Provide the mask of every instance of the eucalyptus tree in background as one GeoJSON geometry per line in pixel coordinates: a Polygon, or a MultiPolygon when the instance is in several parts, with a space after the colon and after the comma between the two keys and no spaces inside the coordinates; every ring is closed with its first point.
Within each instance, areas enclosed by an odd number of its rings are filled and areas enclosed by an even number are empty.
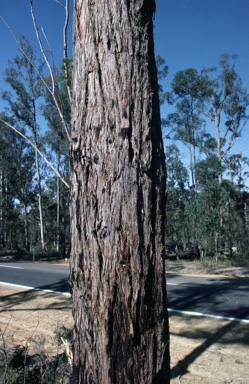
{"type": "Polygon", "coordinates": [[[224,208],[228,200],[228,194],[226,190],[218,181],[218,177],[222,172],[219,161],[216,155],[210,155],[210,156],[196,164],[196,171],[199,182],[198,203],[197,207],[198,223],[198,238],[200,247],[210,254],[214,254],[217,261],[220,254],[222,240],[223,222],[221,218],[224,208]]]}
{"type": "Polygon", "coordinates": [[[186,145],[189,151],[190,159],[191,183],[196,194],[197,191],[197,181],[195,173],[195,165],[197,161],[197,150],[201,145],[203,135],[205,131],[205,123],[201,116],[202,111],[205,98],[209,95],[210,91],[209,84],[205,77],[201,76],[198,71],[192,68],[188,68],[185,70],[178,71],[175,75],[171,84],[171,88],[172,90],[170,98],[175,101],[175,112],[169,114],[166,121],[167,125],[171,127],[173,134],[172,139],[180,141],[186,145]]]}
{"type": "Polygon", "coordinates": [[[248,252],[248,247],[249,243],[248,239],[249,231],[248,205],[249,201],[249,196],[247,182],[249,175],[248,169],[249,163],[249,159],[241,153],[227,155],[225,164],[227,169],[227,173],[229,177],[229,183],[226,179],[226,184],[229,188],[229,199],[224,217],[225,232],[228,242],[229,252],[232,257],[233,254],[232,249],[234,248],[241,253],[245,253],[248,252]]]}
{"type": "Polygon", "coordinates": [[[38,101],[42,94],[42,85],[40,78],[35,69],[34,65],[36,65],[41,74],[43,65],[36,58],[35,51],[26,38],[22,36],[20,39],[20,48],[25,52],[26,56],[21,53],[20,55],[15,57],[10,63],[9,67],[5,71],[5,75],[4,79],[11,87],[14,92],[14,96],[9,91],[4,91],[2,95],[3,99],[8,103],[11,114],[18,120],[24,123],[26,130],[29,130],[31,139],[35,147],[35,161],[36,169],[37,189],[39,213],[41,246],[42,250],[45,250],[44,224],[43,218],[44,216],[42,202],[42,185],[38,150],[39,146],[39,127],[37,117],[38,101]]]}
{"type": "MultiPolygon", "coordinates": [[[[207,101],[204,113],[211,121],[215,123],[215,128],[217,148],[217,156],[220,162],[223,162],[229,154],[230,149],[233,147],[237,138],[241,136],[242,130],[248,118],[246,111],[249,104],[249,95],[247,90],[243,85],[241,78],[235,69],[237,55],[231,56],[227,54],[221,55],[220,66],[220,72],[218,67],[203,70],[202,74],[206,79],[209,84],[211,91],[207,101]]],[[[222,183],[222,174],[219,174],[219,183],[222,183]]]]}
{"type": "MultiPolygon", "coordinates": [[[[71,61],[67,55],[67,39],[69,16],[69,0],[59,1],[55,0],[59,7],[63,8],[65,13],[65,17],[62,36],[63,40],[63,64],[61,68],[62,74],[60,77],[67,89],[67,101],[60,99],[60,93],[58,90],[59,80],[55,78],[56,74],[56,69],[54,66],[53,54],[47,38],[43,29],[38,27],[35,16],[34,1],[30,0],[30,11],[35,33],[43,62],[37,60],[35,51],[23,35],[19,38],[15,35],[11,28],[1,16],[1,20],[9,30],[20,51],[20,55],[14,58],[5,72],[5,79],[12,87],[12,93],[5,91],[2,95],[9,105],[7,112],[7,116],[1,116],[1,122],[7,131],[10,129],[18,135],[21,143],[24,138],[35,152],[36,174],[37,185],[36,196],[38,196],[38,205],[39,211],[35,213],[35,218],[33,224],[33,229],[36,225],[36,218],[39,217],[40,225],[39,225],[42,250],[45,248],[45,231],[43,198],[42,194],[46,191],[46,207],[51,206],[47,198],[47,193],[53,183],[48,180],[48,190],[44,189],[45,183],[42,184],[41,178],[46,174],[41,171],[44,163],[39,164],[41,157],[57,176],[57,191],[62,190],[62,195],[63,207],[59,211],[60,205],[59,197],[60,193],[57,193],[57,223],[60,218],[63,222],[63,232],[65,229],[64,211],[66,213],[67,199],[64,185],[69,188],[68,182],[65,180],[68,176],[68,162],[64,161],[68,154],[65,156],[57,151],[57,169],[53,166],[54,156],[47,151],[48,146],[40,134],[37,119],[40,112],[37,107],[37,102],[40,96],[44,96],[43,90],[46,89],[46,92],[54,104],[57,116],[58,137],[67,138],[67,142],[64,146],[69,148],[70,132],[70,105],[69,101],[71,97],[70,83],[71,79],[71,61]],[[43,77],[43,66],[46,65],[49,76],[43,77]],[[67,175],[63,178],[58,169],[63,167],[67,175]],[[11,117],[15,118],[16,126],[10,123],[11,117]],[[19,130],[21,121],[26,128],[19,130]],[[69,117],[64,116],[65,109],[67,109],[66,113],[69,117]],[[43,42],[44,41],[48,49],[44,48],[43,42]],[[43,38],[39,35],[42,29],[43,38]],[[63,185],[59,185],[61,181],[63,185]]],[[[64,233],[60,235],[60,229],[57,224],[57,248],[59,248],[60,239],[65,239],[64,233]]],[[[59,140],[55,138],[54,147],[58,146],[59,140]]],[[[48,226],[54,221],[49,218],[48,226]]],[[[47,135],[53,137],[52,133],[47,135]]]]}
{"type": "Polygon", "coordinates": [[[167,222],[165,234],[166,238],[166,245],[177,247],[183,246],[183,249],[186,249],[187,244],[192,235],[190,230],[192,218],[187,218],[187,214],[189,202],[191,195],[189,188],[189,174],[181,159],[182,155],[176,144],[172,144],[168,146],[167,145],[165,154],[167,167],[167,199],[166,212],[167,222]]]}
{"type": "Polygon", "coordinates": [[[159,102],[154,52],[152,19],[155,9],[155,0],[122,1],[100,0],[93,3],[85,0],[75,0],[72,96],[71,181],[70,201],[71,227],[71,242],[70,275],[72,290],[73,314],[75,322],[74,343],[74,383],[94,383],[98,384],[119,383],[169,383],[169,338],[166,305],[166,289],[164,261],[165,169],[165,159],[161,132],[159,102]]]}
{"type": "MultiPolygon", "coordinates": [[[[35,173],[34,156],[32,148],[28,145],[26,141],[18,136],[11,130],[7,130],[5,125],[1,122],[0,129],[1,136],[0,145],[0,150],[1,154],[0,161],[1,186],[0,189],[1,211],[0,215],[1,219],[0,232],[0,236],[5,246],[12,249],[18,245],[24,247],[29,251],[30,245],[30,229],[28,216],[35,202],[35,187],[33,181],[35,173]]],[[[13,121],[13,118],[1,114],[2,119],[18,126],[17,121],[13,121]]],[[[19,126],[20,131],[23,129],[19,126]]]]}
{"type": "Polygon", "coordinates": [[[15,171],[13,175],[12,168],[12,163],[10,158],[10,154],[12,154],[12,141],[13,137],[9,137],[12,136],[7,134],[3,128],[0,124],[0,248],[4,248],[8,245],[14,246],[15,240],[13,237],[14,226],[17,224],[18,218],[16,214],[14,214],[14,196],[10,192],[12,183],[15,177],[15,171]],[[7,142],[10,141],[10,144],[7,142]]]}
{"type": "Polygon", "coordinates": [[[157,74],[158,82],[158,87],[159,93],[160,103],[163,104],[166,98],[165,92],[163,91],[163,87],[160,83],[161,80],[167,77],[168,73],[168,67],[166,64],[166,60],[164,59],[159,55],[157,56],[156,57],[157,74]]]}
{"type": "Polygon", "coordinates": [[[201,117],[201,112],[204,104],[205,98],[209,94],[210,90],[208,81],[193,68],[188,68],[188,69],[180,71],[176,73],[171,84],[171,92],[170,97],[172,103],[174,100],[175,111],[169,115],[165,121],[166,125],[170,127],[172,133],[171,138],[179,141],[186,145],[189,152],[189,162],[191,185],[191,194],[192,198],[191,211],[191,217],[193,220],[193,229],[195,233],[192,240],[196,247],[198,246],[198,219],[197,214],[198,180],[196,176],[196,167],[198,151],[200,151],[203,136],[205,132],[205,122],[201,117]]]}
{"type": "MultiPolygon", "coordinates": [[[[216,260],[218,258],[220,251],[224,245],[224,236],[222,235],[226,230],[227,224],[230,225],[231,221],[226,218],[231,216],[231,203],[230,192],[222,185],[223,179],[224,166],[229,164],[230,150],[234,145],[237,138],[241,136],[243,127],[248,119],[246,112],[249,102],[249,95],[245,87],[243,87],[242,81],[235,69],[237,55],[232,56],[225,54],[221,56],[220,64],[220,68],[203,69],[202,73],[209,85],[211,91],[206,100],[203,112],[215,125],[216,150],[216,154],[219,165],[215,166],[218,171],[218,182],[220,187],[214,187],[221,192],[216,197],[216,199],[221,198],[219,205],[219,225],[216,226],[215,239],[215,248],[216,260]]],[[[232,241],[229,239],[229,247],[231,248],[232,241]]],[[[230,179],[232,174],[230,171],[230,179]]]]}
{"type": "MultiPolygon", "coordinates": [[[[42,112],[47,122],[49,128],[44,135],[44,141],[46,144],[46,151],[52,155],[47,154],[47,158],[56,165],[57,172],[66,180],[68,181],[69,177],[69,149],[67,137],[61,125],[61,119],[50,92],[49,93],[45,87],[44,92],[44,103],[42,106],[42,112]]],[[[61,256],[65,257],[65,246],[66,242],[69,242],[69,229],[68,194],[68,190],[62,182],[59,176],[57,176],[56,181],[56,250],[61,256]]],[[[67,85],[65,81],[64,74],[59,70],[55,78],[57,85],[55,95],[57,99],[69,133],[71,130],[71,108],[67,85]]],[[[54,188],[54,183],[51,178],[50,182],[51,192],[54,188]]]]}
{"type": "Polygon", "coordinates": [[[13,132],[11,132],[13,137],[12,142],[9,139],[6,144],[9,148],[9,152],[7,169],[11,172],[12,177],[9,181],[9,192],[15,204],[15,210],[19,209],[20,212],[17,223],[21,223],[20,228],[15,228],[17,236],[16,246],[19,244],[24,246],[27,251],[30,251],[31,245],[31,233],[33,230],[30,226],[29,217],[33,208],[36,204],[36,195],[37,189],[34,183],[34,179],[36,172],[34,161],[34,154],[32,149],[24,139],[20,138],[13,132]]]}
{"type": "Polygon", "coordinates": [[[226,157],[226,164],[228,171],[229,176],[229,180],[233,183],[238,186],[239,190],[245,188],[247,179],[249,178],[248,165],[249,167],[249,158],[245,156],[244,157],[241,151],[240,153],[230,154],[226,157]]]}

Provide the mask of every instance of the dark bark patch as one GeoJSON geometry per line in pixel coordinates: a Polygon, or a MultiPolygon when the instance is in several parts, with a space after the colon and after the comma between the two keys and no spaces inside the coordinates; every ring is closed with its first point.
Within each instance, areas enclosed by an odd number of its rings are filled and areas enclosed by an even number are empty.
{"type": "Polygon", "coordinates": [[[98,126],[94,127],[96,140],[97,138],[98,140],[100,135],[101,129],[101,127],[98,126]]]}
{"type": "Polygon", "coordinates": [[[123,140],[127,138],[129,138],[130,128],[128,127],[124,127],[126,128],[121,128],[120,133],[120,135],[123,140]]]}
{"type": "Polygon", "coordinates": [[[93,160],[95,164],[98,164],[99,162],[99,157],[96,153],[96,156],[95,154],[93,160]]]}

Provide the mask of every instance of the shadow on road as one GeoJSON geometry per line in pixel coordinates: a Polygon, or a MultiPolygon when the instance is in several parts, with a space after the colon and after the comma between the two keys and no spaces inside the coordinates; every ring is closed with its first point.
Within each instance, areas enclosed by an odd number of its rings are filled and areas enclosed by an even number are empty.
{"type": "MultiPolygon", "coordinates": [[[[249,319],[248,295],[249,293],[249,279],[247,278],[236,279],[232,278],[206,278],[205,282],[198,280],[189,281],[186,283],[182,280],[178,285],[168,286],[168,308],[177,309],[183,311],[189,311],[202,312],[208,314],[244,319],[249,319]]],[[[174,274],[176,275],[167,275],[167,283],[170,284],[172,279],[173,283],[175,277],[184,278],[180,275],[174,274]]]]}

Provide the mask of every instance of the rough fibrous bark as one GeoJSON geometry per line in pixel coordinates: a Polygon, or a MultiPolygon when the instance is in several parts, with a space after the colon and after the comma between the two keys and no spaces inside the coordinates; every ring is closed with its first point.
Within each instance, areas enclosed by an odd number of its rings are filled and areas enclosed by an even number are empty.
{"type": "Polygon", "coordinates": [[[153,0],[75,0],[74,29],[74,45],[72,95],[71,194],[71,220],[72,242],[70,273],[72,288],[73,314],[75,321],[74,350],[74,382],[99,384],[118,383],[169,383],[169,342],[166,301],[164,262],[165,164],[161,134],[156,72],[154,57],[152,18],[155,4],[153,0]]]}

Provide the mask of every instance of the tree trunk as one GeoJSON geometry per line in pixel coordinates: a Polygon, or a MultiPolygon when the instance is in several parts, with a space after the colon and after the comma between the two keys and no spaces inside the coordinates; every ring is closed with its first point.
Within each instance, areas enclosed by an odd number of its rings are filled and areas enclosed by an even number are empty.
{"type": "MultiPolygon", "coordinates": [[[[44,222],[43,217],[44,217],[43,213],[42,194],[41,175],[40,173],[39,156],[38,152],[36,148],[35,151],[35,159],[37,178],[38,198],[39,219],[40,228],[41,246],[42,250],[46,250],[46,246],[44,236],[44,222]]],[[[32,111],[33,119],[33,125],[31,128],[33,132],[34,143],[36,147],[37,148],[38,148],[37,130],[36,115],[36,109],[35,100],[36,99],[32,98],[33,104],[33,113],[32,111]]]]}
{"type": "Polygon", "coordinates": [[[28,252],[30,250],[29,235],[28,227],[27,210],[27,205],[25,201],[23,205],[24,221],[24,225],[25,241],[25,247],[28,252]]]}
{"type": "MultiPolygon", "coordinates": [[[[3,195],[4,188],[3,175],[3,171],[1,168],[0,173],[0,250],[3,246],[4,249],[4,224],[3,205],[4,198],[3,195]]],[[[0,155],[1,157],[3,156],[1,155],[0,155]]]]}
{"type": "MultiPolygon", "coordinates": [[[[57,216],[56,223],[57,221],[56,230],[56,251],[60,254],[61,247],[60,246],[60,229],[61,231],[60,224],[60,179],[61,178],[57,177],[57,185],[56,190],[57,198],[56,196],[57,204],[57,216]]],[[[58,174],[60,171],[60,154],[57,154],[57,168],[58,174]]]]}
{"type": "Polygon", "coordinates": [[[40,174],[40,170],[39,163],[38,154],[37,150],[35,150],[36,168],[37,175],[38,193],[38,204],[39,212],[40,226],[40,230],[41,244],[42,250],[44,250],[46,249],[44,236],[44,230],[43,215],[42,196],[41,179],[40,174]]]}
{"type": "MultiPolygon", "coordinates": [[[[220,123],[220,115],[221,111],[220,110],[216,110],[215,113],[215,121],[216,131],[217,149],[217,155],[219,160],[220,166],[221,167],[222,160],[221,143],[220,123]]],[[[219,185],[220,184],[222,184],[222,172],[220,169],[218,176],[219,185]]]]}
{"type": "Polygon", "coordinates": [[[154,0],[125,1],[117,0],[75,0],[74,28],[74,44],[72,94],[71,195],[70,211],[71,219],[71,247],[70,277],[72,288],[73,314],[75,322],[74,345],[74,382],[102,384],[115,383],[169,383],[169,343],[164,262],[165,164],[161,132],[156,70],[154,54],[152,17],[154,10],[154,0]]]}

